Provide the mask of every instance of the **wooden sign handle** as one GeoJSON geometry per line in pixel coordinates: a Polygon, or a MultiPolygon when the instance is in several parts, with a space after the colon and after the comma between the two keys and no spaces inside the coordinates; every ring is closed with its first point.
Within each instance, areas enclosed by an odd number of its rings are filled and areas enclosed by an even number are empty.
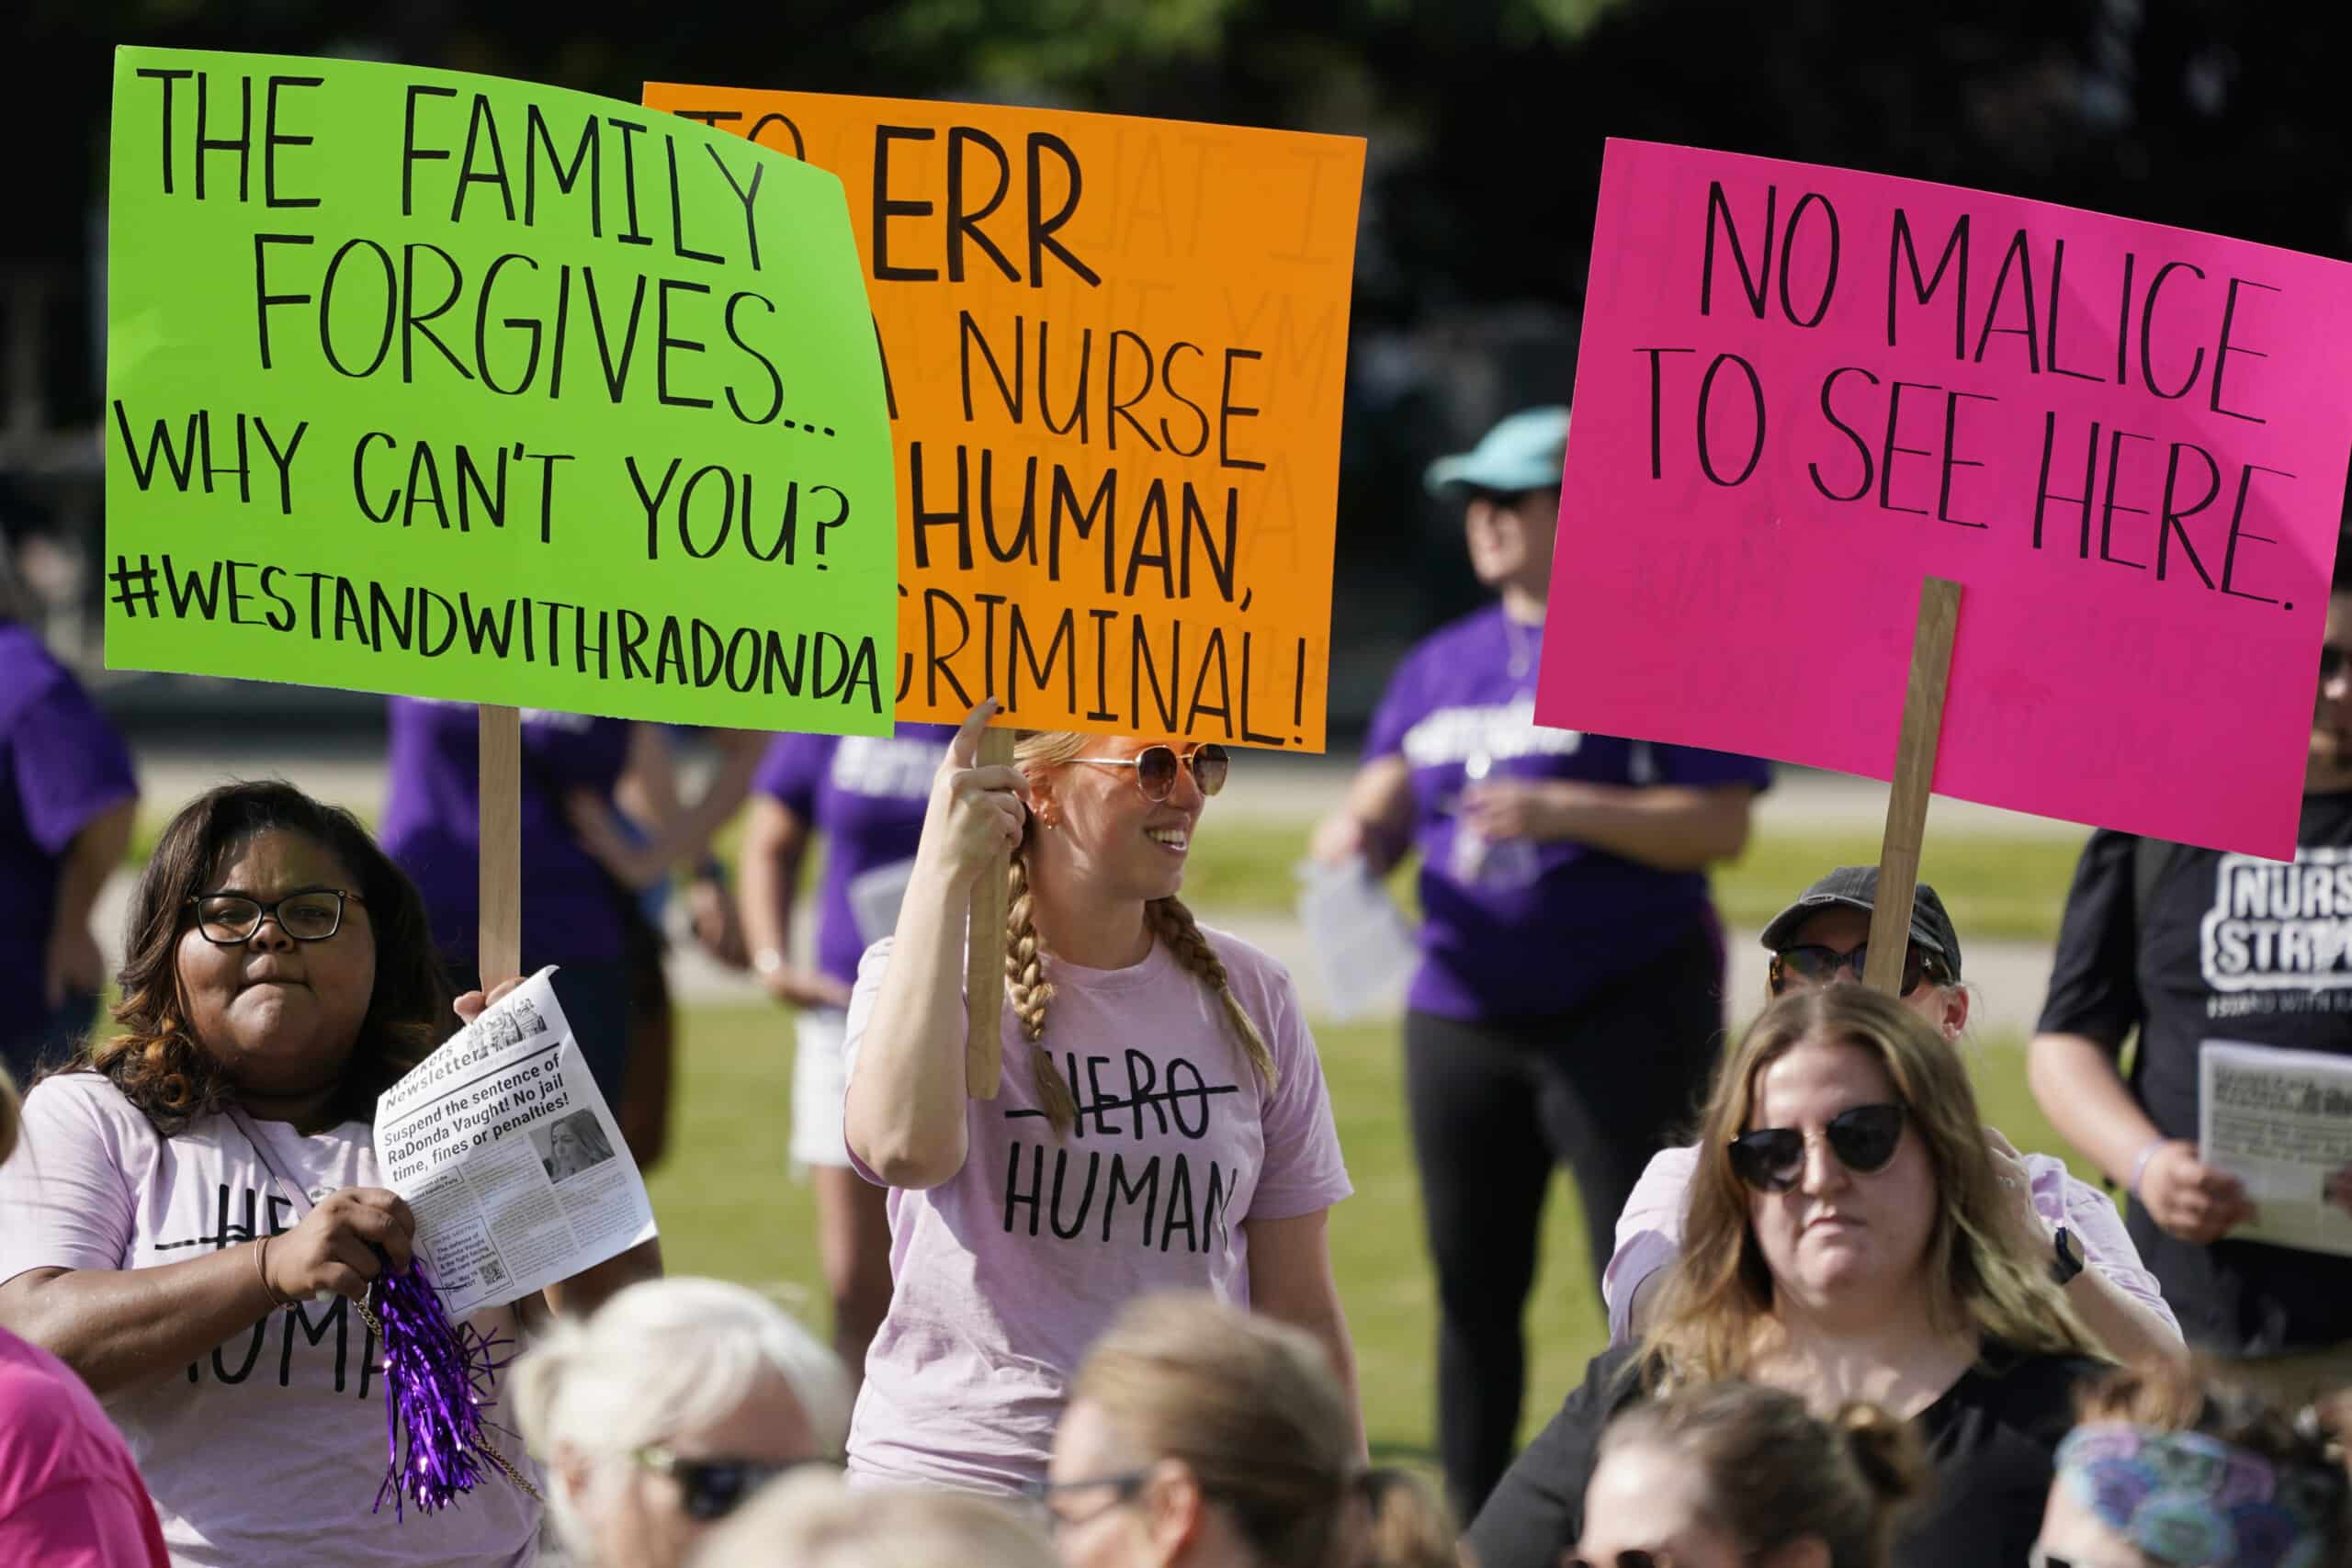
{"type": "Polygon", "coordinates": [[[482,990],[520,975],[520,712],[511,705],[481,705],[478,712],[479,758],[478,780],[480,911],[478,968],[482,990]]]}
{"type": "Polygon", "coordinates": [[[1864,983],[1888,996],[1899,996],[1908,939],[1961,593],[1960,583],[1930,576],[1923,581],[1894,777],[1883,834],[1877,889],[1869,933],[1864,983]]]}
{"type": "MultiPolygon", "coordinates": [[[[971,893],[967,935],[967,1032],[966,1057],[967,1094],[975,1100],[995,1100],[1001,1078],[1001,1031],[1003,1004],[1009,862],[1009,853],[982,872],[971,893]]],[[[1015,734],[1012,728],[990,728],[981,732],[976,761],[978,766],[1006,766],[1013,762],[1015,734]]]]}

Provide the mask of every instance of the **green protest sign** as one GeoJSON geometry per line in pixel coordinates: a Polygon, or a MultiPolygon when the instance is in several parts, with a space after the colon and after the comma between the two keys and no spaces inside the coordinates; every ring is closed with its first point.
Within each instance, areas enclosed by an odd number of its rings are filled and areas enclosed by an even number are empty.
{"type": "Polygon", "coordinates": [[[116,52],[109,204],[107,643],[109,666],[244,677],[667,721],[842,733],[886,733],[896,683],[896,502],[884,378],[842,184],[833,175],[729,135],[616,100],[502,79],[371,62],[127,48],[116,52]]]}

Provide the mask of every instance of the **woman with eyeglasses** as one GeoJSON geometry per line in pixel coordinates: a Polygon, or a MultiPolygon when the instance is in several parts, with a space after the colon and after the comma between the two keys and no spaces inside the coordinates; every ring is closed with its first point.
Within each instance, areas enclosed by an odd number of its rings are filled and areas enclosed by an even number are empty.
{"type": "Polygon", "coordinates": [[[2344,1568],[2352,1563],[2352,1490],[2339,1438],[2307,1411],[2291,1416],[2243,1385],[2187,1375],[2177,1368],[2115,1373],[2083,1391],[2079,1423],[2062,1444],[2031,1568],[2344,1568]]]}
{"type": "Polygon", "coordinates": [[[1928,1484],[1928,1461],[1917,1432],[1874,1404],[1853,1400],[1819,1417],[1793,1393],[1734,1380],[1694,1386],[1661,1402],[1634,1405],[1608,1424],[1585,1497],[1581,1540],[1564,1568],[1891,1568],[1894,1531],[1902,1513],[1928,1484]]]}
{"type": "Polygon", "coordinates": [[[585,1320],[561,1321],[518,1360],[513,1373],[513,1398],[521,1433],[546,1470],[549,1513],[573,1568],[681,1568],[703,1537],[766,1483],[790,1470],[837,1467],[852,1403],[849,1381],[836,1357],[774,1303],[745,1286],[710,1279],[677,1277],[623,1290],[585,1320]]]}
{"type": "Polygon", "coordinates": [[[1072,1382],[1070,1403],[1057,1433],[1048,1479],[1027,1489],[1056,1538],[1066,1568],[1452,1568],[1456,1560],[1451,1520],[1417,1480],[1402,1472],[1367,1469],[1351,1435],[1351,1402],[1314,1337],[1195,1293],[1156,1296],[1130,1304],[1090,1350],[1072,1382]]]}
{"type": "Polygon", "coordinates": [[[1721,1028],[1724,953],[1705,868],[1741,852],[1754,795],[1770,784],[1769,766],[1752,759],[1536,727],[1533,713],[1569,417],[1563,407],[1511,414],[1466,454],[1438,460],[1426,476],[1432,494],[1462,509],[1472,570],[1500,602],[1434,632],[1406,656],[1374,716],[1362,767],[1340,810],[1317,829],[1311,852],[1330,865],[1360,859],[1378,875],[1418,849],[1421,959],[1409,986],[1404,1031],[1406,1100],[1438,1293],[1438,1442],[1453,1505],[1467,1517],[1510,1463],[1519,1425],[1525,1371],[1524,1311],[1535,1277],[1543,1207],[1557,1165],[1568,1166],[1589,1218],[1589,1266],[1597,1275],[1608,1258],[1606,1221],[1623,1207],[1645,1161],[1701,1092],[1721,1028]]]}
{"type": "Polygon", "coordinates": [[[771,997],[792,1010],[794,1035],[789,1162],[813,1187],[820,1255],[831,1302],[832,1346],[856,1379],[891,1295],[888,1222],[884,1190],[861,1178],[850,1166],[842,1132],[846,1010],[863,952],[893,930],[918,845],[932,786],[954,729],[945,726],[901,723],[889,737],[782,734],[771,740],[757,770],[740,863],[741,918],[755,971],[771,997]],[[806,856],[818,839],[823,842],[821,874],[809,892],[816,909],[811,964],[795,957],[793,935],[806,856]]]}
{"type": "Polygon", "coordinates": [[[1644,1393],[1668,1394],[1732,1377],[1794,1393],[1819,1413],[1861,1398],[1881,1405],[1918,1431],[1935,1472],[1927,1501],[1901,1527],[1893,1561],[1903,1568],[2023,1568],[2076,1381],[2096,1369],[2094,1341],[2049,1275],[2046,1256],[2015,1251],[2003,1215],[2013,1202],[1985,1143],[1973,1087],[1956,1050],[1914,1010],[1859,986],[1795,992],[1770,1006],[1722,1060],[1705,1110],[1682,1247],[1643,1343],[1603,1352],[1544,1431],[1518,1460],[1465,1538],[1482,1568],[1547,1568],[1582,1534],[1599,1436],[1613,1416],[1644,1393]]]}
{"type": "MultiPolygon", "coordinates": [[[[1351,1391],[1353,1361],[1327,1247],[1326,1211],[1351,1191],[1314,1043],[1287,973],[1248,943],[1200,926],[1177,896],[1191,840],[1230,765],[1219,744],[1065,733],[1023,735],[1011,766],[976,766],[978,736],[996,706],[988,701],[966,719],[939,771],[894,935],[865,954],[849,1010],[845,1142],[861,1175],[888,1187],[895,1293],[867,1360],[848,1449],[854,1476],[1009,1494],[1043,1477],[1069,1380],[1086,1348],[1125,1303],[1150,1290],[1196,1289],[1297,1325],[1316,1337],[1351,1391]],[[992,1100],[969,1098],[966,1067],[965,918],[976,880],[1011,851],[1000,1091],[992,1100]]],[[[1344,1437],[1363,1441],[1351,1397],[1344,1437]]]]}
{"type": "MultiPolygon", "coordinates": [[[[417,891],[350,815],[274,782],[218,787],[186,806],[165,829],[131,898],[117,1033],[33,1087],[24,1100],[24,1153],[0,1171],[0,1325],[57,1355],[98,1394],[131,1445],[175,1561],[256,1568],[528,1562],[539,1506],[503,1480],[483,1484],[459,1506],[395,1520],[368,1513],[386,1468],[379,1353],[355,1309],[383,1268],[409,1266],[416,1218],[384,1181],[371,1135],[377,1097],[483,1005],[478,994],[451,1006],[417,891]]],[[[580,1311],[661,1265],[650,1242],[548,1291],[551,1308],[580,1311]]],[[[477,1330],[513,1340],[517,1315],[512,1306],[475,1314],[477,1330]]]]}
{"type": "MultiPolygon", "coordinates": [[[[1995,1166],[2013,1201],[2002,1218],[2014,1248],[2048,1257],[2052,1278],[2110,1354],[2126,1362],[2165,1362],[2186,1354],[2179,1325],[2106,1192],[2072,1176],[2061,1159],[2042,1154],[2022,1154],[1989,1126],[1984,1133],[1995,1166]]],[[[1846,865],[1821,878],[1764,928],[1761,940],[1773,955],[1768,976],[1769,997],[1861,979],[1878,885],[1877,867],[1846,865]]],[[[1614,1253],[1602,1278],[1613,1344],[1639,1338],[1659,1282],[1678,1249],[1688,1190],[1700,1163],[1695,1146],[1667,1147],[1653,1157],[1616,1223],[1614,1253]]],[[[1948,1041],[1958,1043],[1967,1024],[1972,998],[1962,981],[1961,942],[1943,903],[1932,886],[1917,884],[1901,979],[1901,999],[1948,1041]]]]}

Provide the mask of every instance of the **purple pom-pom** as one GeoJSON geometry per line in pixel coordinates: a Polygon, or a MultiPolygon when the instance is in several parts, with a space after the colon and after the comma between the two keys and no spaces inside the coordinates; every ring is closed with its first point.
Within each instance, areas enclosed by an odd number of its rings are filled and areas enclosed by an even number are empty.
{"type": "Polygon", "coordinates": [[[370,1303],[386,1378],[388,1469],[374,1506],[391,1499],[399,1518],[410,1501],[427,1515],[450,1505],[480,1483],[487,1462],[528,1490],[528,1484],[488,1441],[481,1408],[492,1393],[496,1372],[513,1359],[509,1342],[450,1322],[420,1258],[403,1273],[385,1265],[372,1287],[370,1303]]]}

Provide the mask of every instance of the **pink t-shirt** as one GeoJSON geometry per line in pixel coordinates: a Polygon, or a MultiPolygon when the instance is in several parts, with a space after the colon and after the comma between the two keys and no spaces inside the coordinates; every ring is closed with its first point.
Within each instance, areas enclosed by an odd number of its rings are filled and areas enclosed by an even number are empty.
{"type": "MultiPolygon", "coordinates": [[[[956,1177],[931,1190],[893,1190],[888,1196],[894,1298],[869,1352],[848,1447],[851,1470],[864,1478],[1003,1492],[1044,1475],[1068,1381],[1089,1345],[1127,1301],[1150,1291],[1201,1289],[1243,1307],[1250,1303],[1246,1221],[1315,1213],[1351,1193],[1319,1062],[1289,975],[1275,962],[1236,938],[1208,931],[1237,994],[1270,1045],[1278,1084],[1269,1091],[1250,1069],[1216,996],[1159,945],[1134,967],[1106,972],[1048,960],[1054,987],[1044,1040],[1073,1087],[1080,1115],[1066,1138],[1056,1139],[1035,1094],[1030,1047],[1009,1007],[1004,1014],[1001,1093],[967,1108],[968,1156],[956,1177]]],[[[848,1017],[850,1074],[889,956],[887,937],[864,956],[848,1017]]]]}
{"type": "MultiPolygon", "coordinates": [[[[158,1382],[108,1394],[103,1406],[122,1431],[158,1512],[174,1564],[247,1568],[420,1568],[428,1564],[527,1564],[535,1561],[539,1506],[495,1476],[452,1507],[429,1516],[371,1512],[387,1459],[383,1385],[373,1337],[343,1297],[328,1304],[279,1309],[158,1382]]],[[[208,1114],[167,1140],[103,1076],[73,1072],[45,1079],[25,1097],[22,1145],[0,1172],[0,1283],[35,1268],[128,1269],[170,1263],[295,1226],[300,1217],[244,1135],[229,1118],[208,1114]]],[[[277,1169],[313,1201],[343,1187],[383,1185],[368,1124],[355,1122],[306,1138],[283,1122],[252,1122],[277,1169]]],[[[483,1332],[515,1333],[511,1309],[474,1317],[483,1332]]],[[[502,1450],[522,1465],[519,1441],[501,1438],[502,1450]]]]}
{"type": "Polygon", "coordinates": [[[85,1385],[54,1356],[0,1329],[0,1562],[40,1565],[44,1568],[164,1568],[167,1553],[153,1508],[124,1442],[85,1385]]]}

